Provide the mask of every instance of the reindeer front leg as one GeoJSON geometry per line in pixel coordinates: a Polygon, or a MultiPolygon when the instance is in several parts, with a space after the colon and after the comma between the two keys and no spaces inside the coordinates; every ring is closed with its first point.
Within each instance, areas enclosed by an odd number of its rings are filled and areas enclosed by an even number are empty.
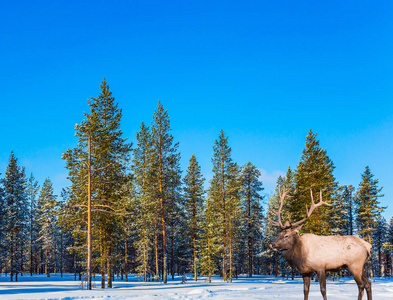
{"type": "Polygon", "coordinates": [[[310,279],[310,274],[303,274],[304,290],[304,300],[308,300],[308,297],[310,285],[311,277],[310,279]]]}
{"type": "Polygon", "coordinates": [[[322,270],[317,272],[318,274],[318,279],[320,283],[320,290],[324,300],[327,300],[326,291],[326,279],[325,270],[322,270]]]}

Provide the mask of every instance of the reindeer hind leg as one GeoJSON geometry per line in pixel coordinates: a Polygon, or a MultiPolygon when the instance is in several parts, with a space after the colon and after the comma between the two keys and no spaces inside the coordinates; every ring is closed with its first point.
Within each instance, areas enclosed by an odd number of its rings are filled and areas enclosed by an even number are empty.
{"type": "Polygon", "coordinates": [[[363,279],[363,275],[360,268],[354,268],[348,267],[349,270],[353,276],[354,279],[357,284],[358,288],[358,300],[362,300],[364,292],[365,286],[363,279]]]}
{"type": "Polygon", "coordinates": [[[371,286],[371,282],[366,275],[365,270],[364,268],[362,274],[362,279],[364,284],[365,290],[366,288],[367,298],[368,300],[372,300],[372,293],[371,286]]]}

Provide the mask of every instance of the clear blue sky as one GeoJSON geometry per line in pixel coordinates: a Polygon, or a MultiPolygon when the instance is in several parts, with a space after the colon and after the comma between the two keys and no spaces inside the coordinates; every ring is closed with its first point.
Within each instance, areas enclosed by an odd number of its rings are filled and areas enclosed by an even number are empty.
{"type": "Polygon", "coordinates": [[[336,165],[335,175],[339,183],[358,186],[361,174],[368,164],[383,188],[386,197],[381,199],[382,205],[389,206],[384,216],[389,219],[393,213],[392,159],[393,147],[393,38],[393,1],[109,1],[80,1],[3,1],[0,13],[1,138],[0,151],[0,171],[3,175],[12,149],[28,173],[32,172],[41,184],[47,176],[54,182],[57,193],[67,184],[67,173],[60,154],[76,145],[74,125],[83,119],[83,112],[88,110],[87,99],[98,95],[100,82],[105,77],[123,112],[122,130],[133,141],[142,121],[150,123],[159,98],[168,110],[175,140],[180,142],[183,170],[187,165],[189,157],[195,152],[207,180],[211,178],[212,146],[221,128],[227,133],[235,161],[241,164],[251,161],[261,169],[267,194],[271,192],[278,175],[284,173],[288,166],[297,167],[309,128],[318,133],[321,145],[336,165]]]}

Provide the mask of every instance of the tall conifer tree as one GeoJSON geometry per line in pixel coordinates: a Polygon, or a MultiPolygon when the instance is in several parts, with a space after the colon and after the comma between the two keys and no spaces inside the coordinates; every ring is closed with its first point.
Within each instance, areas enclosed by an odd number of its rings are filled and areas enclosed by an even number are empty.
{"type": "MultiPolygon", "coordinates": [[[[159,207],[156,195],[156,190],[157,183],[154,165],[155,162],[150,129],[142,122],[140,130],[137,134],[137,144],[133,152],[133,161],[134,181],[136,197],[135,205],[136,211],[136,216],[134,219],[134,224],[137,234],[135,243],[138,266],[137,269],[138,273],[143,275],[144,282],[147,282],[147,277],[152,268],[149,264],[151,252],[153,244],[155,215],[159,207]]],[[[158,269],[156,271],[158,276],[158,269]]]]}
{"type": "MultiPolygon", "coordinates": [[[[367,165],[364,172],[361,175],[361,181],[358,189],[355,195],[354,200],[356,204],[356,216],[357,231],[358,235],[364,239],[371,244],[373,244],[373,240],[372,238],[373,234],[376,230],[377,225],[377,221],[380,216],[380,213],[384,210],[379,205],[378,198],[385,196],[382,194],[380,194],[382,187],[378,189],[378,179],[374,179],[374,175],[371,173],[370,169],[367,165]]],[[[371,257],[371,266],[373,267],[373,254],[371,257]]],[[[371,272],[371,277],[373,277],[373,268],[369,268],[371,272]]]]}
{"type": "Polygon", "coordinates": [[[45,274],[50,278],[50,270],[55,268],[54,266],[56,262],[56,254],[55,252],[57,247],[56,242],[58,228],[57,227],[57,217],[58,203],[54,194],[52,182],[48,179],[46,179],[42,187],[41,192],[38,199],[39,215],[39,219],[38,221],[41,229],[39,233],[38,241],[42,241],[42,246],[44,253],[44,258],[45,274]]]}
{"type": "Polygon", "coordinates": [[[159,217],[162,233],[162,251],[163,273],[163,282],[167,284],[167,273],[168,269],[167,252],[167,225],[169,214],[171,213],[170,198],[170,190],[177,187],[176,185],[180,184],[180,180],[176,180],[175,187],[173,184],[174,176],[179,177],[177,168],[180,159],[180,155],[178,152],[178,143],[173,143],[173,137],[170,133],[171,130],[169,117],[167,112],[159,101],[153,117],[152,127],[152,137],[155,161],[157,184],[157,193],[160,205],[159,213],[159,217]]]}
{"type": "Polygon", "coordinates": [[[224,131],[221,130],[219,137],[215,142],[213,149],[213,156],[212,160],[213,166],[213,177],[210,183],[209,196],[212,200],[212,206],[216,221],[220,229],[220,233],[221,253],[222,257],[221,261],[222,265],[222,275],[225,281],[227,280],[228,262],[228,245],[229,241],[228,236],[228,225],[229,209],[228,204],[230,191],[231,171],[234,167],[231,155],[231,149],[228,144],[228,137],[226,137],[224,131]]]}
{"type": "Polygon", "coordinates": [[[244,237],[243,233],[245,228],[244,225],[244,217],[241,202],[241,190],[240,167],[234,162],[229,169],[227,203],[227,219],[228,253],[228,273],[229,277],[227,281],[231,282],[234,275],[237,277],[237,269],[244,243],[244,237]]]}
{"type": "Polygon", "coordinates": [[[6,242],[5,236],[6,232],[6,218],[5,220],[6,214],[5,200],[4,193],[4,186],[3,188],[4,181],[1,177],[0,180],[0,269],[3,269],[5,263],[7,259],[6,242]]]}
{"type": "Polygon", "coordinates": [[[247,247],[248,276],[252,277],[255,267],[254,268],[255,259],[259,249],[258,248],[261,237],[261,228],[263,216],[263,210],[261,202],[263,198],[260,193],[263,191],[262,183],[259,179],[261,173],[256,166],[255,166],[249,162],[243,166],[241,172],[241,194],[242,198],[247,239],[246,243],[247,247]]]}
{"type": "Polygon", "coordinates": [[[92,251],[93,244],[92,227],[94,222],[96,233],[103,244],[99,245],[101,252],[101,262],[106,261],[106,267],[108,274],[108,287],[112,287],[111,275],[112,253],[114,246],[114,233],[117,232],[115,217],[125,211],[121,202],[126,196],[127,190],[123,186],[129,183],[130,178],[127,171],[131,148],[131,143],[127,143],[120,128],[122,114],[104,78],[100,86],[101,92],[98,97],[89,99],[90,114],[85,113],[86,119],[76,126],[76,135],[78,139],[78,146],[65,152],[62,157],[67,161],[66,166],[69,170],[69,178],[72,183],[72,195],[69,206],[76,209],[72,210],[75,220],[86,220],[86,223],[81,223],[86,226],[87,260],[87,273],[88,289],[91,289],[92,251]]]}
{"type": "Polygon", "coordinates": [[[205,202],[204,207],[204,211],[202,219],[202,229],[201,238],[199,244],[198,251],[200,258],[200,269],[202,274],[208,276],[208,282],[211,283],[212,277],[217,269],[216,260],[218,259],[220,244],[219,237],[220,231],[217,221],[216,216],[213,200],[208,197],[205,202]]]}
{"type": "MultiPolygon", "coordinates": [[[[302,156],[296,171],[296,187],[294,195],[294,199],[292,199],[290,211],[292,212],[293,221],[299,220],[305,216],[306,212],[306,204],[309,208],[311,202],[310,193],[311,188],[316,202],[319,201],[319,192],[322,191],[324,201],[330,204],[336,196],[337,184],[333,174],[334,166],[332,161],[327,155],[327,151],[321,148],[317,139],[317,135],[310,130],[308,134],[302,156]]],[[[329,213],[330,207],[326,206],[320,206],[313,214],[305,224],[303,228],[304,231],[319,234],[330,234],[330,228],[334,225],[330,222],[329,213]]]]}
{"type": "Polygon", "coordinates": [[[32,276],[36,269],[38,261],[38,247],[37,242],[39,230],[38,217],[38,206],[37,197],[39,189],[39,186],[32,173],[28,180],[26,192],[27,192],[27,197],[29,208],[29,218],[28,222],[29,232],[29,257],[30,275],[32,276]]]}
{"type": "Polygon", "coordinates": [[[367,165],[363,174],[361,174],[361,181],[358,189],[355,195],[354,200],[356,204],[356,221],[358,230],[357,233],[363,238],[370,243],[372,243],[372,234],[376,229],[376,222],[380,215],[383,210],[379,205],[380,204],[378,200],[379,197],[385,196],[379,192],[383,189],[378,187],[378,179],[374,179],[374,176],[371,172],[370,168],[367,165]]]}
{"type": "Polygon", "coordinates": [[[204,193],[205,193],[203,185],[204,183],[204,179],[202,174],[201,169],[196,159],[195,155],[192,155],[189,161],[189,165],[187,169],[187,173],[184,179],[184,191],[186,214],[186,218],[188,221],[188,234],[190,241],[190,248],[192,252],[192,263],[194,275],[194,280],[197,281],[197,259],[198,261],[197,252],[197,246],[201,237],[201,227],[203,209],[204,197],[204,193]]]}
{"type": "Polygon", "coordinates": [[[4,180],[5,206],[5,244],[8,255],[10,278],[12,282],[15,275],[16,282],[18,277],[18,273],[21,273],[23,270],[25,243],[27,236],[27,225],[28,211],[26,189],[26,178],[24,168],[17,164],[17,159],[12,151],[11,153],[6,171],[4,180]]]}

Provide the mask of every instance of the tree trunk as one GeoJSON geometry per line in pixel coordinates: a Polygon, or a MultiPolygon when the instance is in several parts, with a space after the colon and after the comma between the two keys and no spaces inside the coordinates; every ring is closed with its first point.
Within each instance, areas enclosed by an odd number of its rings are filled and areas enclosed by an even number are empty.
{"type": "Polygon", "coordinates": [[[111,251],[110,247],[109,247],[107,259],[107,272],[108,276],[107,281],[107,286],[108,288],[112,288],[112,276],[111,259],[111,251]]]}
{"type": "Polygon", "coordinates": [[[163,282],[167,284],[167,258],[166,243],[166,239],[165,210],[163,192],[162,172],[160,169],[160,189],[161,217],[162,225],[162,229],[163,257],[163,282]]]}
{"type": "Polygon", "coordinates": [[[155,255],[156,273],[156,281],[159,282],[159,270],[158,253],[158,233],[157,222],[157,218],[156,216],[154,221],[155,231],[155,255]]]}
{"type": "Polygon", "coordinates": [[[126,233],[125,242],[125,258],[124,267],[126,282],[128,282],[128,248],[127,235],[126,233]]]}
{"type": "Polygon", "coordinates": [[[89,133],[88,140],[88,164],[87,162],[88,168],[88,199],[87,212],[88,222],[87,227],[88,225],[87,232],[87,289],[90,290],[92,289],[92,285],[91,282],[92,278],[91,273],[91,268],[92,240],[91,218],[91,162],[91,140],[90,135],[89,133]]]}
{"type": "Polygon", "coordinates": [[[194,198],[193,201],[193,261],[194,277],[194,281],[197,281],[197,271],[196,258],[197,260],[196,251],[196,203],[194,198]]]}

